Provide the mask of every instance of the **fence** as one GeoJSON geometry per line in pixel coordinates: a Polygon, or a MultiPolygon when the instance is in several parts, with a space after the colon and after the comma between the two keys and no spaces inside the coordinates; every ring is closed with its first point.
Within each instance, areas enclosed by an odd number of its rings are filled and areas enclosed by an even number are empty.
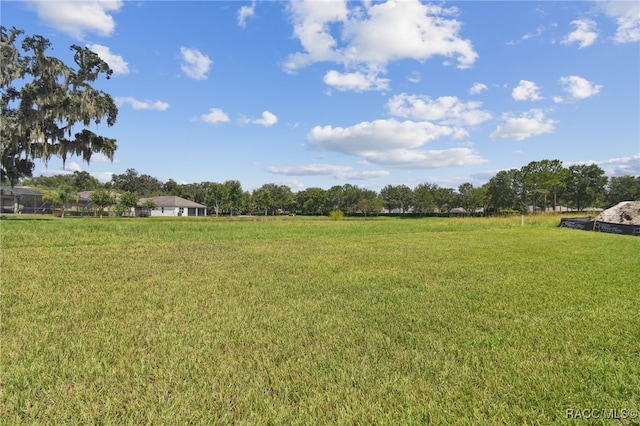
{"type": "Polygon", "coordinates": [[[631,225],[614,223],[598,221],[591,217],[579,217],[575,218],[561,218],[560,227],[564,227],[585,230],[619,234],[640,236],[640,225],[631,225]]]}

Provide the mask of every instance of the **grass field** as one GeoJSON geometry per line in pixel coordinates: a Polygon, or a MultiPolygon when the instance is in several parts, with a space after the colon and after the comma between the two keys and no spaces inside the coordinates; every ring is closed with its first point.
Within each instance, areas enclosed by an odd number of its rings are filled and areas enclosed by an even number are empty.
{"type": "Polygon", "coordinates": [[[559,217],[535,217],[496,219],[381,219],[332,221],[327,219],[284,218],[277,220],[187,218],[175,219],[11,219],[1,221],[0,424],[17,424],[573,424],[566,410],[611,409],[627,417],[620,424],[639,424],[632,416],[640,406],[640,238],[558,228],[559,217]]]}

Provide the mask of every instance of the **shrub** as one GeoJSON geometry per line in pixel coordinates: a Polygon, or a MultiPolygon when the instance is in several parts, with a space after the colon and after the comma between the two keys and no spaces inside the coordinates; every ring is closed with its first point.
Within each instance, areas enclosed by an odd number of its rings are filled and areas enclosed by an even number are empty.
{"type": "Polygon", "coordinates": [[[332,210],[329,214],[329,215],[331,219],[336,221],[343,220],[344,218],[344,212],[343,212],[340,210],[332,210]]]}

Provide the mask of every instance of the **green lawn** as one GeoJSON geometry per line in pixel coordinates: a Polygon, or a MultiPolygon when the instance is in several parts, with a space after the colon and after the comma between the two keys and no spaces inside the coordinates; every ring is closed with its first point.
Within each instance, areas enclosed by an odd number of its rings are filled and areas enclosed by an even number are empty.
{"type": "MultiPolygon", "coordinates": [[[[332,221],[327,219],[284,218],[279,220],[185,218],[167,219],[11,219],[1,221],[0,424],[529,424],[576,423],[566,418],[567,409],[640,409],[640,238],[559,228],[559,217],[539,217],[498,219],[381,219],[332,221]]],[[[637,424],[638,420],[627,418],[620,424],[637,424]]]]}

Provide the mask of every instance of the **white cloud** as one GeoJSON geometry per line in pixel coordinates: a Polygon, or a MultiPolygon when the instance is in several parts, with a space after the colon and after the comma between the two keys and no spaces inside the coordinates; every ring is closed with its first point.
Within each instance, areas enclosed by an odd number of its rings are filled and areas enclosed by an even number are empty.
{"type": "Polygon", "coordinates": [[[82,168],[77,162],[73,161],[65,164],[64,170],[65,170],[73,172],[79,171],[78,172],[82,171],[82,168]]]}
{"type": "Polygon", "coordinates": [[[505,44],[511,45],[515,45],[520,44],[521,41],[524,41],[538,37],[543,34],[546,30],[547,29],[543,26],[539,26],[536,30],[535,32],[530,32],[523,35],[520,40],[516,41],[511,40],[505,44]]]}
{"type": "Polygon", "coordinates": [[[518,117],[514,117],[508,113],[503,115],[504,124],[499,126],[490,136],[491,139],[514,139],[519,141],[534,136],[553,132],[556,121],[549,119],[545,119],[543,110],[533,109],[518,117]]]}
{"type": "Polygon", "coordinates": [[[598,7],[608,16],[615,19],[618,26],[614,39],[615,42],[620,43],[635,42],[640,41],[640,4],[636,1],[605,1],[597,3],[598,7]]]}
{"type": "Polygon", "coordinates": [[[266,170],[274,174],[279,174],[293,176],[332,176],[341,179],[373,179],[389,175],[389,172],[384,170],[376,171],[356,171],[350,166],[343,166],[323,164],[313,164],[301,166],[286,166],[282,167],[272,166],[266,167],[266,170]]]}
{"type": "Polygon", "coordinates": [[[433,100],[427,96],[409,95],[404,93],[395,96],[390,99],[387,104],[390,114],[400,117],[423,121],[434,121],[449,125],[464,126],[473,126],[481,123],[491,118],[491,114],[485,111],[478,109],[482,106],[482,102],[463,102],[455,96],[444,96],[433,100]]]}
{"type": "Polygon", "coordinates": [[[342,166],[322,164],[310,164],[312,165],[298,166],[286,166],[282,167],[272,166],[266,167],[266,170],[272,173],[296,176],[319,176],[328,175],[341,176],[345,173],[352,170],[353,168],[349,166],[342,166]]]}
{"type": "Polygon", "coordinates": [[[115,161],[110,160],[107,156],[102,153],[93,153],[91,157],[91,163],[98,163],[115,162],[119,162],[119,160],[113,160],[115,161]]]}
{"type": "Polygon", "coordinates": [[[611,174],[615,176],[623,176],[625,175],[640,176],[640,154],[637,154],[631,157],[617,158],[609,161],[614,166],[611,174]]]}
{"type": "Polygon", "coordinates": [[[342,73],[334,70],[330,70],[325,75],[323,81],[328,85],[340,91],[352,90],[358,92],[373,90],[387,90],[389,86],[389,79],[378,78],[377,74],[370,72],[364,75],[362,72],[342,73]]]}
{"type": "Polygon", "coordinates": [[[473,85],[469,91],[470,94],[478,94],[482,92],[483,91],[488,89],[487,85],[482,83],[477,82],[473,84],[473,85]]]}
{"type": "Polygon", "coordinates": [[[402,149],[389,152],[377,152],[367,156],[367,160],[372,163],[389,166],[408,169],[420,169],[475,165],[488,162],[471,148],[452,148],[443,150],[416,150],[402,149]]]}
{"type": "Polygon", "coordinates": [[[636,154],[630,157],[622,157],[603,160],[593,160],[569,162],[564,163],[566,167],[574,165],[580,165],[584,164],[588,165],[595,164],[602,168],[608,176],[622,176],[627,175],[636,176],[640,176],[640,154],[636,154]]]}
{"type": "Polygon", "coordinates": [[[180,51],[181,51],[182,60],[184,61],[181,67],[182,71],[188,76],[194,79],[201,80],[207,79],[208,72],[213,62],[211,61],[209,57],[203,54],[196,49],[181,47],[180,51]]]}
{"type": "Polygon", "coordinates": [[[598,33],[596,30],[596,22],[590,19],[573,20],[571,23],[576,29],[561,41],[562,44],[570,44],[575,42],[579,43],[579,48],[581,49],[592,45],[598,37],[598,33]]]}
{"type": "Polygon", "coordinates": [[[48,25],[61,31],[77,39],[82,39],[86,33],[95,33],[101,36],[110,36],[114,31],[116,24],[111,13],[118,12],[125,2],[119,0],[111,1],[72,1],[29,1],[30,6],[35,9],[40,19],[48,25]]]}
{"type": "MultiPolygon", "coordinates": [[[[72,162],[67,163],[62,169],[48,169],[40,171],[39,170],[39,174],[46,176],[65,175],[70,175],[77,171],[78,172],[83,171],[82,167],[76,162],[72,162]]],[[[101,182],[104,183],[111,181],[113,173],[111,172],[90,172],[90,174],[101,182]]],[[[98,154],[93,154],[91,158],[91,162],[94,163],[95,162],[94,158],[98,156],[98,154]]]]}
{"type": "Polygon", "coordinates": [[[366,18],[360,19],[352,17],[345,25],[342,37],[350,42],[344,52],[347,60],[385,65],[388,61],[406,59],[425,60],[437,55],[457,59],[459,68],[466,68],[472,65],[478,56],[469,40],[464,40],[459,37],[461,26],[459,20],[447,18],[457,15],[457,9],[435,5],[423,4],[417,0],[390,0],[384,3],[370,3],[367,8],[366,18]]]}
{"type": "Polygon", "coordinates": [[[70,175],[74,172],[64,169],[47,169],[46,170],[42,170],[39,174],[43,176],[47,176],[66,175],[70,175]]]}
{"type": "Polygon", "coordinates": [[[626,157],[616,158],[594,162],[603,168],[610,169],[613,175],[620,176],[625,175],[640,176],[640,154],[636,154],[630,157],[626,157]]]}
{"type": "Polygon", "coordinates": [[[512,90],[512,98],[518,101],[523,101],[527,100],[534,101],[541,100],[542,98],[539,92],[539,87],[533,82],[525,80],[520,80],[519,85],[512,90]]]}
{"type": "Polygon", "coordinates": [[[130,104],[133,109],[138,110],[152,110],[163,111],[169,108],[169,104],[165,102],[159,101],[152,101],[146,100],[142,101],[138,100],[133,97],[116,97],[115,102],[119,105],[130,104]]]}
{"type": "Polygon", "coordinates": [[[285,70],[292,72],[315,62],[326,61],[340,61],[341,54],[334,49],[338,43],[330,33],[330,24],[337,22],[344,22],[348,15],[346,0],[326,1],[297,1],[287,4],[294,23],[294,34],[300,41],[305,53],[290,54],[284,65],[285,70]]]}
{"type": "Polygon", "coordinates": [[[260,119],[255,120],[254,123],[260,125],[267,127],[271,126],[277,123],[278,119],[276,115],[268,111],[264,111],[262,114],[262,118],[260,119]]]}
{"type": "Polygon", "coordinates": [[[246,25],[246,21],[248,18],[252,18],[254,16],[255,12],[256,1],[254,0],[253,0],[250,6],[243,6],[239,9],[238,16],[238,26],[243,27],[243,29],[246,25]]]}
{"type": "Polygon", "coordinates": [[[240,119],[241,123],[248,124],[252,124],[261,125],[266,127],[270,127],[278,122],[278,119],[276,115],[268,111],[263,111],[261,118],[255,119],[251,119],[247,117],[243,117],[240,119]]]}
{"type": "Polygon", "coordinates": [[[210,124],[214,124],[226,122],[229,122],[230,120],[229,116],[220,108],[210,108],[209,113],[201,115],[199,118],[203,121],[210,124]]]}
{"type": "Polygon", "coordinates": [[[443,56],[448,62],[456,60],[459,68],[466,68],[472,65],[478,57],[470,41],[460,38],[461,23],[453,17],[457,14],[457,9],[423,4],[418,0],[389,0],[383,3],[365,1],[361,6],[353,6],[345,1],[324,1],[310,0],[291,2],[288,9],[294,23],[294,34],[300,41],[303,51],[289,55],[284,64],[285,71],[292,72],[314,63],[328,61],[345,65],[345,72],[341,74],[336,71],[328,77],[342,77],[340,87],[346,90],[352,87],[356,90],[366,90],[361,87],[376,87],[380,85],[366,85],[366,81],[375,81],[372,77],[385,72],[388,62],[406,59],[424,61],[435,56],[443,56]],[[368,78],[363,80],[364,73],[352,73],[353,69],[366,69],[368,78]],[[352,79],[358,76],[358,82],[344,83],[346,76],[352,79]]]}
{"type": "Polygon", "coordinates": [[[526,34],[522,36],[522,40],[528,40],[539,36],[545,32],[545,27],[543,26],[539,26],[536,30],[535,32],[531,33],[531,32],[526,34]]]}
{"type": "Polygon", "coordinates": [[[449,127],[439,126],[426,122],[403,121],[401,122],[394,119],[378,120],[370,122],[362,122],[350,127],[316,126],[308,133],[307,140],[312,147],[350,155],[365,156],[378,151],[389,151],[407,148],[416,148],[429,141],[434,140],[442,136],[449,136],[453,134],[453,130],[449,127]]]}
{"type": "Polygon", "coordinates": [[[96,172],[90,174],[93,176],[101,182],[106,183],[106,182],[110,182],[114,173],[112,172],[96,172]]]}
{"type": "Polygon", "coordinates": [[[116,75],[119,74],[128,74],[129,70],[128,63],[119,55],[115,54],[110,51],[109,47],[97,44],[89,43],[86,46],[86,47],[96,53],[102,60],[106,62],[116,75]]]}
{"type": "Polygon", "coordinates": [[[407,78],[407,80],[412,83],[419,83],[421,80],[421,75],[419,72],[413,71],[407,78]]]}
{"type": "Polygon", "coordinates": [[[311,129],[307,136],[308,143],[311,147],[364,158],[367,162],[397,167],[418,168],[443,167],[451,165],[476,164],[485,161],[469,148],[458,148],[447,150],[417,150],[428,142],[444,136],[456,136],[458,130],[444,126],[439,126],[429,122],[399,121],[392,119],[367,122],[362,122],[350,127],[317,126],[311,129]]]}
{"type": "Polygon", "coordinates": [[[566,77],[561,77],[560,82],[564,87],[565,91],[570,94],[571,98],[576,99],[584,99],[595,95],[599,93],[602,87],[601,85],[596,85],[589,81],[579,76],[570,76],[566,77]]]}
{"type": "Polygon", "coordinates": [[[388,171],[382,170],[377,171],[353,171],[345,174],[341,179],[364,180],[375,179],[387,176],[390,174],[388,171]]]}

